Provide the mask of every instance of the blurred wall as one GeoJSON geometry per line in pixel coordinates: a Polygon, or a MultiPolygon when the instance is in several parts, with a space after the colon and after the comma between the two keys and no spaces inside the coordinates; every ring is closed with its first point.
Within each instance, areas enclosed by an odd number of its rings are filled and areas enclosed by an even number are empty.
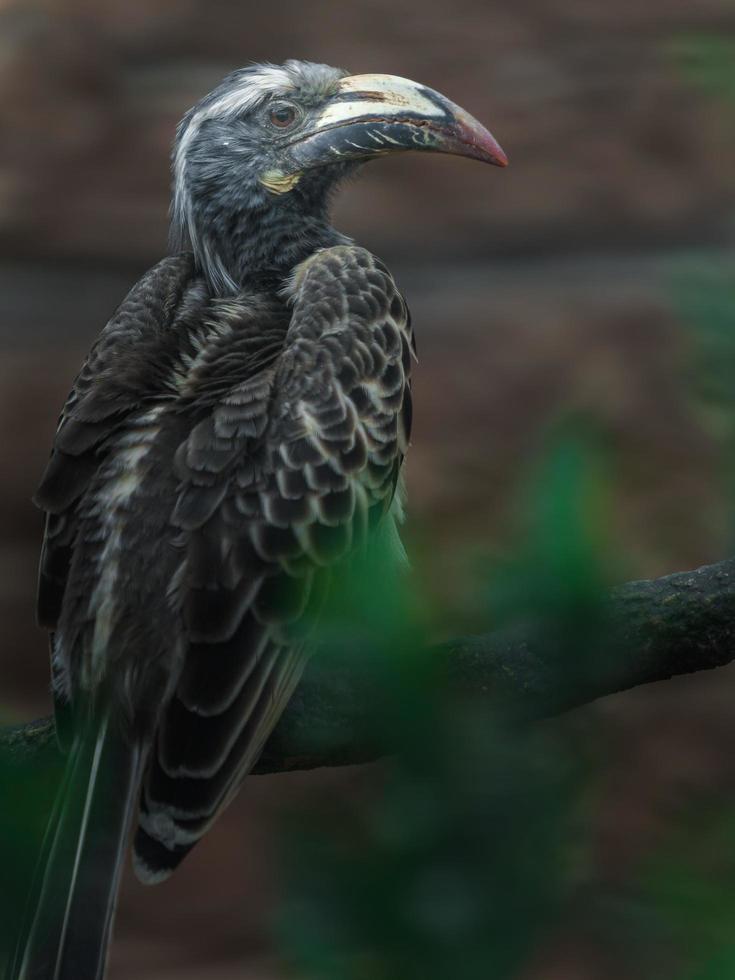
{"type": "MultiPolygon", "coordinates": [[[[613,522],[631,575],[656,574],[713,559],[721,553],[725,518],[714,444],[684,396],[681,381],[689,344],[669,297],[669,279],[694,250],[729,260],[734,243],[735,129],[723,108],[692,85],[682,67],[688,35],[735,32],[735,10],[727,0],[618,0],[421,1],[251,4],[229,0],[68,0],[64,3],[0,0],[0,436],[4,450],[0,498],[0,612],[5,640],[0,651],[0,679],[6,716],[36,713],[48,706],[45,640],[33,625],[33,591],[41,522],[29,501],[49,448],[57,414],[86,349],[126,290],[166,249],[169,149],[176,122],[224,73],[247,62],[301,57],[345,66],[354,72],[383,71],[414,77],[444,92],[489,125],[510,156],[512,167],[503,172],[453,159],[403,157],[374,164],[341,195],[336,223],[388,262],[413,307],[421,359],[416,378],[417,419],[408,473],[413,516],[407,536],[428,559],[428,587],[462,619],[467,547],[474,541],[491,550],[511,549],[515,486],[556,417],[571,410],[588,414],[605,431],[613,451],[613,522]]],[[[347,790],[361,773],[259,780],[168,888],[169,900],[131,887],[125,894],[112,975],[168,975],[186,976],[184,964],[223,960],[222,976],[246,976],[254,951],[269,955],[261,917],[272,887],[266,828],[281,799],[335,780],[347,790]],[[225,886],[222,880],[231,864],[240,873],[225,886]]],[[[613,705],[607,723],[645,759],[653,727],[619,720],[613,705]]],[[[654,762],[616,787],[618,801],[651,785],[654,762]]],[[[643,713],[671,725],[670,702],[652,700],[643,713]]],[[[706,722],[696,728],[702,755],[712,756],[706,722]]],[[[619,853],[641,841],[612,833],[619,853]]],[[[251,976],[276,976],[270,964],[251,976]]],[[[705,712],[715,729],[724,716],[705,712]]]]}

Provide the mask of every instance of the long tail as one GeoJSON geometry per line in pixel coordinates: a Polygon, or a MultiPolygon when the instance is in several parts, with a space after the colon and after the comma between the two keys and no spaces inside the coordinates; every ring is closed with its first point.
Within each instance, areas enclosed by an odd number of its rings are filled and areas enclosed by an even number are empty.
{"type": "Polygon", "coordinates": [[[24,925],[6,980],[100,980],[104,973],[122,866],[133,809],[136,803],[142,762],[140,749],[126,742],[106,714],[89,736],[80,736],[74,743],[44,843],[24,925]]]}

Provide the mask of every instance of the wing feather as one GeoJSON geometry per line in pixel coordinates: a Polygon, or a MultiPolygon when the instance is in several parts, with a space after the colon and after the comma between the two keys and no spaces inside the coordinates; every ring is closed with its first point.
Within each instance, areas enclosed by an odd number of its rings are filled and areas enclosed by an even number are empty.
{"type": "Polygon", "coordinates": [[[165,259],[145,275],[127,296],[98,338],[76,380],[60,417],[51,457],[34,500],[48,514],[40,564],[37,609],[39,623],[49,629],[55,629],[60,615],[77,527],[76,502],[81,498],[105,457],[105,444],[130,412],[138,406],[142,395],[160,390],[160,380],[150,367],[154,360],[145,354],[160,343],[192,275],[191,256],[183,255],[165,259]],[[141,379],[139,367],[145,365],[149,376],[141,379]]]}
{"type": "Polygon", "coordinates": [[[317,253],[297,270],[291,285],[292,312],[285,340],[277,356],[221,394],[181,446],[175,461],[182,484],[172,520],[181,529],[185,560],[181,600],[190,641],[176,695],[162,718],[157,746],[143,794],[141,824],[136,841],[138,875],[156,881],[172,870],[228,801],[256,759],[298,681],[306,661],[308,643],[297,625],[321,606],[332,565],[365,543],[369,525],[381,522],[390,509],[410,428],[408,373],[411,347],[407,310],[388,271],[366,251],[347,245],[317,253]]]}

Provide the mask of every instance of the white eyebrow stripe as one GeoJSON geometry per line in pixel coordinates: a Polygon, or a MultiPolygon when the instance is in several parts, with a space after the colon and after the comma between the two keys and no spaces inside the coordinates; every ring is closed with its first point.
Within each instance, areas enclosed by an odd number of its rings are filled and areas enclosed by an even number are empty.
{"type": "Polygon", "coordinates": [[[264,67],[257,73],[252,73],[238,86],[208,105],[204,105],[191,119],[177,149],[177,158],[185,156],[185,151],[205,121],[212,118],[233,116],[254,106],[266,96],[284,95],[293,90],[294,84],[288,73],[277,67],[264,67]]]}
{"type": "Polygon", "coordinates": [[[253,107],[266,97],[274,95],[284,95],[293,90],[295,84],[290,74],[279,66],[262,66],[258,71],[249,71],[240,84],[211,103],[203,105],[192,117],[176,146],[174,162],[174,198],[173,209],[175,220],[180,227],[186,226],[192,247],[198,251],[198,236],[191,211],[188,192],[185,182],[185,173],[188,151],[204,122],[215,117],[232,117],[253,107]]]}
{"type": "Polygon", "coordinates": [[[280,95],[285,95],[294,90],[294,82],[287,73],[278,68],[264,68],[255,75],[250,75],[242,85],[225,94],[203,110],[204,118],[212,118],[220,115],[224,116],[235,115],[242,111],[252,107],[265,97],[280,95]]]}

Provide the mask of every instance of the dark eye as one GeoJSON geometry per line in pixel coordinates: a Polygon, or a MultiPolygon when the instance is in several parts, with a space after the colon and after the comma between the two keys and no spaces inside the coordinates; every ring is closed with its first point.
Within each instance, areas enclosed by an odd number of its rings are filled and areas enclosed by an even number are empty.
{"type": "Polygon", "coordinates": [[[278,128],[284,129],[293,125],[297,118],[297,111],[294,106],[283,104],[271,108],[268,117],[271,124],[278,128]]]}

